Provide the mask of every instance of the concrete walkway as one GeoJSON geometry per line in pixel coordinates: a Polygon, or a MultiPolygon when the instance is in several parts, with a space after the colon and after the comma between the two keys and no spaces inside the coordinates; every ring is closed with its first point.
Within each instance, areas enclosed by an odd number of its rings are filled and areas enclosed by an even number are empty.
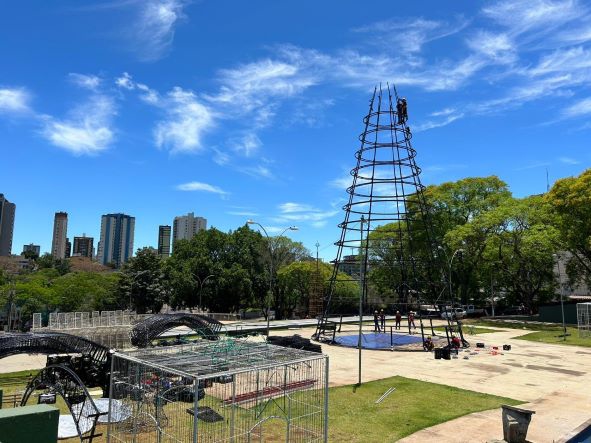
{"type": "MultiPolygon", "coordinates": [[[[526,330],[506,329],[501,331],[467,337],[472,345],[468,352],[460,353],[460,358],[449,360],[435,360],[432,353],[416,352],[362,351],[362,381],[369,381],[398,375],[414,379],[449,385],[469,390],[502,396],[525,401],[520,407],[536,411],[529,429],[528,440],[537,443],[554,443],[591,417],[591,348],[546,344],[515,339],[520,335],[531,332],[526,330]],[[500,352],[493,356],[491,350],[477,351],[474,344],[478,341],[484,342],[488,346],[499,346],[500,352]],[[511,344],[511,351],[502,352],[502,344],[511,344]]],[[[400,441],[407,442],[485,442],[502,438],[501,408],[495,410],[472,414],[421,431],[400,441]]],[[[358,375],[358,350],[335,346],[323,345],[322,350],[330,357],[330,386],[356,383],[358,375]]],[[[289,335],[297,333],[307,338],[312,332],[309,328],[298,331],[277,331],[276,334],[289,335]]]]}

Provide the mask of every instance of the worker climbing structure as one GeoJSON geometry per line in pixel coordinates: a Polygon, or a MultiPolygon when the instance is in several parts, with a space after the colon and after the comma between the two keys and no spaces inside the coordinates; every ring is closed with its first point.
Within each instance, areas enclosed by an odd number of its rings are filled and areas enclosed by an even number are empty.
{"type": "Polygon", "coordinates": [[[364,129],[359,138],[361,147],[355,152],[356,165],[351,171],[351,185],[347,188],[348,202],[343,206],[344,220],[339,225],[342,234],[336,243],[337,251],[328,292],[323,300],[323,314],[318,323],[315,337],[321,339],[335,336],[336,325],[329,319],[340,314],[333,309],[340,304],[336,289],[340,280],[356,281],[359,285],[360,311],[370,315],[381,306],[402,306],[408,314],[413,311],[423,342],[426,335],[421,307],[428,303],[441,302],[447,279],[432,233],[429,210],[420,178],[421,171],[416,162],[416,152],[411,143],[412,135],[408,122],[407,99],[398,96],[395,87],[376,87],[370,101],[368,114],[363,119],[364,129]],[[346,254],[355,250],[357,254],[346,254]]]}

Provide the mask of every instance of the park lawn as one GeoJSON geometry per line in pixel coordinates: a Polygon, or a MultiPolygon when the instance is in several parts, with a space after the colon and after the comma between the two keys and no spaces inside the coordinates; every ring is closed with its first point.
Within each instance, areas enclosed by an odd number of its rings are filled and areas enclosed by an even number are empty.
{"type": "Polygon", "coordinates": [[[515,405],[523,402],[516,400],[406,378],[397,376],[391,378],[365,383],[361,387],[349,386],[331,388],[329,394],[329,441],[358,442],[393,442],[422,429],[471,413],[500,407],[503,404],[515,405]],[[396,387],[395,391],[378,404],[374,402],[391,387],[396,387]]]}
{"type": "Polygon", "coordinates": [[[565,341],[563,337],[563,330],[561,326],[555,326],[553,327],[549,327],[545,330],[541,330],[524,335],[516,338],[522,340],[541,342],[550,344],[571,345],[591,347],[591,337],[583,338],[579,337],[578,327],[567,327],[567,336],[565,341]]]}
{"type": "Polygon", "coordinates": [[[591,337],[583,338],[579,337],[578,327],[567,326],[567,336],[565,341],[562,336],[563,332],[562,325],[558,324],[543,324],[527,322],[507,322],[479,320],[470,324],[478,325],[498,327],[514,329],[523,329],[532,330],[533,332],[515,338],[516,339],[562,345],[573,345],[587,347],[591,347],[591,337]]]}

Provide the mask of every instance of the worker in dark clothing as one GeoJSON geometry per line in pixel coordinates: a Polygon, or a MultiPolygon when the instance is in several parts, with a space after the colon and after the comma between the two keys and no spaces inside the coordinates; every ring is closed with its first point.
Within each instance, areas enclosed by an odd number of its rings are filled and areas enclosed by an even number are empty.
{"type": "Polygon", "coordinates": [[[426,340],[424,342],[424,349],[428,351],[432,351],[434,348],[434,344],[432,340],[431,336],[428,336],[426,340]]]}
{"type": "Polygon", "coordinates": [[[401,104],[402,118],[403,122],[406,122],[408,118],[407,107],[407,103],[405,98],[402,98],[401,100],[401,104]]]}
{"type": "Polygon", "coordinates": [[[385,314],[383,309],[381,309],[380,312],[380,318],[381,328],[384,333],[386,329],[385,320],[386,322],[385,314]]]}
{"type": "Polygon", "coordinates": [[[380,327],[379,318],[379,314],[377,310],[374,313],[374,332],[381,332],[380,327]]]}
{"type": "Polygon", "coordinates": [[[404,122],[403,115],[403,104],[401,99],[398,99],[397,101],[396,108],[397,110],[398,124],[402,124],[404,122]]]}
{"type": "Polygon", "coordinates": [[[395,329],[400,329],[401,327],[401,322],[402,316],[400,312],[401,311],[396,311],[395,320],[395,329]]]}

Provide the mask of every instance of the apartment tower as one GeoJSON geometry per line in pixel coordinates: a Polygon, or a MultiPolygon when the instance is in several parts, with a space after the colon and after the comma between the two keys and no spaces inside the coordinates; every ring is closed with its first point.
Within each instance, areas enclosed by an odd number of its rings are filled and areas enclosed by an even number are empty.
{"type": "Polygon", "coordinates": [[[56,259],[65,259],[67,254],[66,253],[68,239],[67,238],[67,232],[68,214],[65,212],[55,212],[54,222],[52,244],[51,255],[56,259]]]}
{"type": "Polygon", "coordinates": [[[120,213],[115,214],[107,214],[102,216],[101,223],[101,232],[97,256],[100,263],[104,265],[112,265],[118,268],[132,257],[133,252],[135,217],[120,213]]]}
{"type": "Polygon", "coordinates": [[[173,227],[173,248],[176,241],[183,239],[189,240],[197,234],[201,230],[207,229],[207,219],[200,217],[195,217],[192,212],[184,216],[179,216],[174,218],[173,227]]]}
{"type": "Polygon", "coordinates": [[[167,225],[159,225],[158,244],[158,255],[162,258],[166,258],[170,256],[171,229],[171,226],[167,225]]]}
{"type": "Polygon", "coordinates": [[[8,201],[3,194],[0,193],[0,256],[11,256],[13,236],[15,215],[16,205],[8,201]]]}
{"type": "Polygon", "coordinates": [[[92,258],[93,256],[93,249],[94,237],[86,237],[84,233],[81,237],[77,236],[74,237],[72,256],[78,256],[92,258]]]}

